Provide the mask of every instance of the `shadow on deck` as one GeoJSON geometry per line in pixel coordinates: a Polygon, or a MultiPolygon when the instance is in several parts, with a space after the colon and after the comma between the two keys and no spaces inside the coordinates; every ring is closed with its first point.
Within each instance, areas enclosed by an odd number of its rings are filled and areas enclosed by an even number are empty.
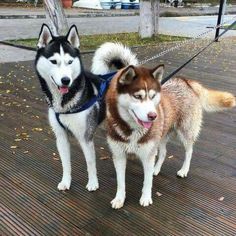
{"type": "MultiPolygon", "coordinates": [[[[153,205],[146,208],[139,206],[143,176],[142,168],[139,162],[135,160],[129,160],[127,170],[127,199],[124,207],[119,210],[111,210],[110,203],[114,196],[116,189],[116,179],[113,164],[106,144],[104,127],[97,129],[95,140],[97,155],[97,164],[100,188],[97,192],[88,192],[85,188],[87,180],[87,173],[84,158],[74,139],[72,139],[72,150],[73,178],[71,190],[66,192],[58,192],[56,187],[61,177],[61,166],[56,149],[54,138],[47,121],[47,107],[43,99],[39,84],[34,74],[32,62],[0,64],[0,161],[0,235],[129,235],[236,235],[236,109],[218,113],[205,115],[203,130],[195,147],[189,177],[185,179],[176,178],[176,172],[182,165],[184,150],[176,143],[168,145],[168,156],[174,156],[167,159],[159,176],[154,178],[153,193],[153,205]],[[162,194],[158,198],[156,191],[162,194]]],[[[201,81],[204,85],[233,92],[236,90],[235,68],[236,54],[236,39],[230,39],[216,44],[180,73],[201,81]]],[[[167,65],[167,70],[171,71],[192,54],[191,51],[200,47],[195,45],[168,55],[161,60],[167,65]]],[[[142,59],[164,49],[162,45],[155,47],[137,49],[137,53],[142,59]]],[[[84,59],[87,69],[91,56],[86,56],[84,59]]]]}

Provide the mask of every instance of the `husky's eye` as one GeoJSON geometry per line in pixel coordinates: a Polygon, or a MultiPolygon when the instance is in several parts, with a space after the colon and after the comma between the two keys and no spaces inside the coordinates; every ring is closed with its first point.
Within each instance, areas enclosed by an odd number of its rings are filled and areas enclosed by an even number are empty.
{"type": "Polygon", "coordinates": [[[72,64],[73,62],[73,60],[69,60],[68,63],[68,64],[72,64]]]}
{"type": "Polygon", "coordinates": [[[51,60],[49,61],[53,64],[57,64],[57,61],[55,60],[51,60]]]}
{"type": "Polygon", "coordinates": [[[151,96],[150,97],[151,100],[155,98],[156,94],[154,94],[151,96]]]}
{"type": "Polygon", "coordinates": [[[140,100],[142,100],[142,96],[140,95],[133,95],[134,98],[140,100]]]}

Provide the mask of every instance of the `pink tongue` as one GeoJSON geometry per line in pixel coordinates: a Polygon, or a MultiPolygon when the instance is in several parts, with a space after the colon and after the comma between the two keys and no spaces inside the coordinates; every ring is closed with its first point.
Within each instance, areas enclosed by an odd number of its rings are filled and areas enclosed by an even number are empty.
{"type": "Polygon", "coordinates": [[[139,122],[144,128],[148,129],[152,126],[152,122],[146,122],[139,120],[139,122]]]}
{"type": "Polygon", "coordinates": [[[65,94],[68,93],[68,87],[60,87],[59,90],[61,94],[65,94]]]}

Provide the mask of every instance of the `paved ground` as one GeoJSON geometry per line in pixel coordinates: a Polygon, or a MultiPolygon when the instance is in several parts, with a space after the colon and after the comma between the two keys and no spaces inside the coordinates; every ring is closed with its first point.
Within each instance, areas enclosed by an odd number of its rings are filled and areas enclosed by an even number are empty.
{"type": "MultiPolygon", "coordinates": [[[[159,176],[154,178],[153,191],[153,205],[146,208],[141,207],[138,203],[141,192],[143,177],[142,165],[137,161],[128,161],[126,178],[127,188],[127,200],[123,209],[117,210],[111,209],[110,202],[116,192],[116,179],[114,167],[105,141],[105,130],[101,128],[97,130],[95,139],[100,189],[95,192],[88,192],[85,188],[87,177],[86,165],[81,150],[72,138],[72,146],[73,179],[70,191],[62,192],[57,191],[56,187],[61,177],[61,166],[56,149],[55,140],[47,120],[47,104],[43,101],[41,90],[33,68],[33,62],[23,62],[19,63],[0,63],[0,189],[0,235],[102,235],[106,236],[115,235],[134,235],[161,236],[165,235],[198,236],[235,236],[236,228],[236,139],[236,108],[227,111],[205,115],[203,129],[198,141],[194,147],[193,158],[188,178],[180,179],[175,176],[182,163],[184,155],[183,148],[174,142],[168,145],[168,157],[159,176]],[[163,194],[158,197],[157,192],[163,194]]],[[[226,90],[235,93],[236,89],[235,73],[236,49],[236,40],[225,39],[219,43],[215,44],[184,69],[181,74],[198,80],[208,87],[226,90]]],[[[166,70],[170,72],[188,58],[193,49],[198,50],[202,45],[195,44],[167,55],[159,60],[154,61],[147,66],[153,66],[160,62],[166,63],[166,70]]],[[[149,57],[167,48],[161,44],[155,47],[135,49],[139,58],[149,57]]],[[[85,67],[89,68],[91,61],[91,54],[83,57],[85,67]]]]}
{"type": "Polygon", "coordinates": [[[0,63],[9,62],[13,62],[26,61],[31,60],[35,58],[35,52],[26,50],[20,49],[14,47],[3,45],[0,44],[0,63]]]}

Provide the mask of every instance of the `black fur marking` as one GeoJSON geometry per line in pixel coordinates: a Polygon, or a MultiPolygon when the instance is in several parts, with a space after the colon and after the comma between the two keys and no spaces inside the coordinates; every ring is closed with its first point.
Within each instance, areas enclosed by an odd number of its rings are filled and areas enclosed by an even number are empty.
{"type": "Polygon", "coordinates": [[[49,42],[49,43],[46,47],[40,48],[38,49],[36,57],[36,62],[40,56],[44,56],[46,58],[52,57],[54,53],[60,53],[60,46],[62,46],[65,53],[69,53],[72,57],[79,57],[80,59],[80,54],[79,49],[72,47],[69,42],[66,38],[65,36],[61,36],[57,37],[53,37],[53,40],[49,42]]]}
{"type": "Polygon", "coordinates": [[[124,68],[126,64],[123,62],[118,58],[117,59],[113,59],[109,64],[109,67],[113,67],[113,66],[117,69],[119,69],[124,68]]]}

